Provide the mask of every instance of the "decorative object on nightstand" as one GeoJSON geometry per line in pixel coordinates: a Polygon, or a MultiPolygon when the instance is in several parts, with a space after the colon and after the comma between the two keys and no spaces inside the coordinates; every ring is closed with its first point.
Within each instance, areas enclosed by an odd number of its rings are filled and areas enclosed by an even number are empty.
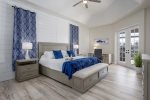
{"type": "Polygon", "coordinates": [[[34,78],[39,76],[39,72],[38,59],[32,59],[26,60],[27,59],[23,60],[17,60],[16,63],[16,77],[15,77],[18,82],[19,80],[19,82],[34,78]]]}
{"type": "Polygon", "coordinates": [[[75,55],[79,54],[77,52],[78,48],[79,50],[79,45],[73,45],[73,47],[75,50],[75,55]]]}
{"type": "Polygon", "coordinates": [[[22,44],[22,49],[26,50],[26,54],[25,57],[26,61],[28,59],[30,59],[29,55],[28,51],[29,53],[29,50],[31,50],[33,46],[33,44],[29,42],[25,42],[23,43],[22,44]]]}

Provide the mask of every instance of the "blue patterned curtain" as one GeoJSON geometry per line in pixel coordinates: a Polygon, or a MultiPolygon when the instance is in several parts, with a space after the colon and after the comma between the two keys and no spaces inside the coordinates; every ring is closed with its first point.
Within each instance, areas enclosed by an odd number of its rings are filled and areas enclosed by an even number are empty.
{"type": "MultiPolygon", "coordinates": [[[[70,24],[70,50],[74,50],[73,47],[73,45],[79,45],[79,27],[74,25],[70,24]]],[[[79,50],[77,50],[77,53],[79,53],[79,50]]]]}
{"type": "Polygon", "coordinates": [[[22,43],[25,42],[31,42],[33,45],[33,49],[29,51],[29,54],[30,58],[36,58],[37,56],[37,51],[36,34],[36,14],[33,12],[31,12],[27,10],[25,10],[21,8],[14,7],[14,23],[13,40],[13,51],[12,55],[13,63],[12,61],[13,65],[13,71],[15,71],[15,61],[20,59],[24,59],[25,57],[25,52],[26,51],[22,50],[22,43]]]}

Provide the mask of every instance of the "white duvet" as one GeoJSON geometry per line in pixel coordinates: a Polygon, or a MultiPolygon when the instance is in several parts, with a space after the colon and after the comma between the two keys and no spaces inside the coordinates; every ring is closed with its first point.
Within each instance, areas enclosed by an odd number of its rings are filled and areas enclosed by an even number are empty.
{"type": "MultiPolygon", "coordinates": [[[[40,59],[39,63],[44,66],[48,68],[50,68],[54,70],[61,71],[62,71],[62,67],[63,63],[67,60],[64,60],[67,58],[57,59],[51,59],[47,58],[44,54],[40,59]]],[[[72,57],[75,59],[86,58],[82,56],[75,56],[77,57],[72,57]]]]}

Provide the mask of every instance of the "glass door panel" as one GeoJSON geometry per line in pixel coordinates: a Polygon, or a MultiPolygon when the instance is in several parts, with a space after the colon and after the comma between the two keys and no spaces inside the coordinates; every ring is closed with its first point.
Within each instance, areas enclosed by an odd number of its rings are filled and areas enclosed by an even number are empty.
{"type": "Polygon", "coordinates": [[[125,62],[126,58],[125,60],[125,52],[126,40],[126,36],[125,32],[121,32],[119,36],[120,36],[120,41],[119,39],[120,44],[119,42],[120,46],[120,61],[125,62]]]}
{"type": "Polygon", "coordinates": [[[131,64],[134,64],[134,60],[132,59],[134,59],[134,55],[139,52],[139,29],[137,28],[133,29],[132,28],[130,35],[131,33],[131,41],[130,39],[131,45],[131,64]]]}

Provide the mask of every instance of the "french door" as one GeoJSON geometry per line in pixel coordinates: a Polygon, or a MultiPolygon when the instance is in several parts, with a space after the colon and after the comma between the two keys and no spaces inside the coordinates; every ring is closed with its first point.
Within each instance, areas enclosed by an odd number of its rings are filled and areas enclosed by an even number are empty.
{"type": "Polygon", "coordinates": [[[139,28],[138,26],[134,26],[134,27],[127,28],[123,30],[121,30],[118,34],[118,64],[129,67],[133,67],[134,62],[133,60],[134,54],[138,52],[139,50],[139,28]]]}

